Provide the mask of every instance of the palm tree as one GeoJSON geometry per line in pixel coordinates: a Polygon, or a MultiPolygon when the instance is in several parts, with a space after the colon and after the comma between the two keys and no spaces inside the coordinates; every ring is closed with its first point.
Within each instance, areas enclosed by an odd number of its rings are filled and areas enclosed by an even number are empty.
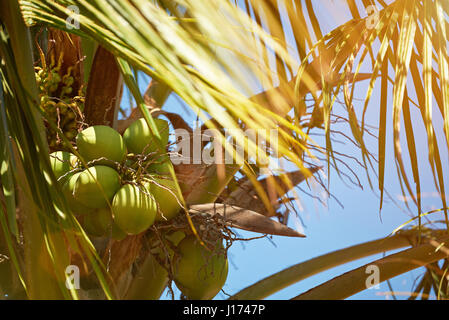
{"type": "MultiPolygon", "coordinates": [[[[227,246],[237,239],[230,226],[259,233],[299,237],[304,236],[286,226],[289,209],[293,210],[298,197],[294,187],[306,179],[312,179],[328,188],[316,173],[322,169],[335,170],[342,179],[354,172],[345,164],[348,157],[335,147],[335,126],[343,121],[353,136],[345,136],[361,153],[359,164],[365,170],[371,190],[378,189],[383,204],[387,137],[392,133],[394,158],[403,193],[411,198],[417,226],[397,229],[394,235],[327,254],[288,268],[236,293],[231,299],[261,299],[312,275],[356,259],[401,248],[406,249],[370,263],[379,267],[380,282],[422,266],[427,268],[415,291],[427,296],[432,289],[438,297],[446,297],[447,242],[449,226],[443,172],[449,137],[449,75],[447,42],[449,38],[449,4],[442,0],[341,0],[342,10],[349,11],[353,18],[324,35],[326,17],[320,17],[312,1],[265,0],[225,1],[174,0],[166,1],[119,0],[115,1],[21,0],[0,2],[0,79],[0,115],[1,183],[0,292],[15,298],[45,299],[82,298],[158,299],[173,279],[173,259],[170,254],[160,255],[162,249],[169,252],[162,230],[177,228],[207,242],[204,230],[212,229],[226,239],[227,246]],[[80,157],[74,143],[75,135],[86,126],[105,125],[122,132],[136,119],[143,117],[154,134],[160,134],[153,117],[162,116],[170,120],[172,128],[195,132],[180,115],[163,108],[170,94],[178,97],[203,121],[199,130],[216,129],[220,134],[215,137],[228,153],[240,145],[245,149],[244,164],[182,164],[169,166],[169,174],[174,180],[182,214],[173,222],[158,223],[143,233],[117,240],[110,236],[91,237],[70,208],[50,165],[49,152],[66,149],[80,157]],[[426,152],[442,205],[445,227],[441,229],[422,223],[421,190],[417,152],[426,152]],[[270,148],[266,151],[244,135],[245,129],[277,129],[277,141],[264,136],[270,148]],[[411,121],[411,108],[419,110],[428,140],[428,150],[417,150],[414,143],[418,125],[411,121]],[[374,134],[364,118],[375,90],[380,92],[378,131],[374,134]],[[66,265],[77,265],[86,284],[82,291],[66,285],[66,265]],[[131,92],[135,105],[130,115],[120,116],[120,102],[124,86],[131,92]],[[367,135],[378,138],[377,158],[367,147],[367,135]],[[139,74],[145,74],[152,79],[144,93],[140,93],[139,74]],[[355,86],[363,86],[365,97],[363,104],[356,104],[355,86]],[[288,174],[278,163],[281,158],[297,168],[288,174]],[[230,143],[224,132],[232,129],[235,134],[237,145],[230,143]],[[345,114],[338,114],[334,107],[342,98],[345,114]],[[323,134],[323,146],[311,139],[315,133],[323,134]],[[402,153],[401,132],[406,134],[407,152],[402,153]],[[386,126],[389,112],[393,114],[391,130],[386,126]],[[248,161],[260,154],[265,161],[248,161]],[[434,123],[442,121],[442,129],[434,123]]],[[[366,288],[366,265],[346,273],[295,297],[299,299],[339,299],[348,297],[366,288]]]]}

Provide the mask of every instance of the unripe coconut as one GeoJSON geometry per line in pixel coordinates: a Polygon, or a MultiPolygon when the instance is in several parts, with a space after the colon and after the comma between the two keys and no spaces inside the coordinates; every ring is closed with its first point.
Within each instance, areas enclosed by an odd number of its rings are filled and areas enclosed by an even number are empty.
{"type": "Polygon", "coordinates": [[[111,229],[113,221],[112,220],[112,216],[110,208],[106,206],[106,208],[95,209],[94,211],[85,216],[82,224],[87,233],[91,234],[91,235],[99,237],[104,236],[108,234],[112,231],[111,229]]]}
{"type": "Polygon", "coordinates": [[[50,154],[50,163],[52,170],[54,173],[56,177],[56,179],[58,179],[65,174],[71,170],[75,167],[77,161],[77,157],[73,154],[65,151],[57,151],[50,154]]]}
{"type": "Polygon", "coordinates": [[[103,208],[107,206],[108,202],[112,201],[114,195],[120,187],[120,176],[115,170],[107,166],[97,165],[85,170],[81,173],[75,183],[74,192],[75,199],[82,203],[82,204],[91,208],[103,208]]]}
{"type": "Polygon", "coordinates": [[[104,157],[109,160],[102,160],[95,163],[95,164],[99,164],[112,166],[114,162],[120,162],[123,160],[127,153],[125,144],[122,137],[117,131],[110,127],[102,125],[95,125],[97,126],[92,126],[85,129],[78,134],[76,138],[76,142],[79,152],[86,162],[104,157]]]}
{"type": "MultiPolygon", "coordinates": [[[[140,118],[132,123],[125,131],[123,134],[123,138],[127,147],[130,152],[137,154],[148,154],[155,151],[162,152],[165,150],[159,150],[157,136],[153,134],[151,130],[148,126],[144,118],[140,118]]],[[[153,118],[159,131],[160,138],[159,142],[164,148],[168,144],[169,134],[169,127],[168,122],[162,119],[153,118]]]]}
{"type": "Polygon", "coordinates": [[[162,175],[169,175],[170,173],[170,169],[169,171],[171,161],[169,156],[166,154],[157,154],[151,161],[147,168],[147,172],[162,175]]]}
{"type": "Polygon", "coordinates": [[[82,224],[87,233],[93,236],[101,237],[106,236],[110,236],[114,239],[119,241],[126,238],[127,234],[118,227],[113,220],[111,208],[107,207],[105,208],[96,209],[84,217],[82,224]]]}
{"type": "Polygon", "coordinates": [[[113,199],[112,205],[113,217],[115,222],[119,228],[128,234],[138,234],[148,229],[154,222],[157,210],[157,206],[152,196],[142,191],[138,186],[130,184],[126,184],[118,190],[113,199]]]}
{"type": "Polygon", "coordinates": [[[120,241],[126,238],[127,236],[127,234],[117,226],[117,225],[113,220],[112,229],[112,235],[111,235],[114,240],[120,241]]]}
{"type": "MultiPolygon", "coordinates": [[[[176,231],[169,231],[163,232],[162,237],[166,239],[167,241],[171,242],[172,245],[176,246],[178,245],[180,241],[184,239],[186,235],[183,231],[178,230],[176,231]]],[[[160,261],[166,261],[167,256],[165,255],[169,254],[170,259],[174,257],[174,252],[170,244],[169,246],[166,242],[165,244],[165,248],[160,246],[156,247],[156,249],[151,253],[159,255],[158,256],[160,261]]]]}
{"type": "Polygon", "coordinates": [[[84,205],[78,201],[74,198],[74,190],[75,184],[78,178],[82,172],[78,172],[74,174],[67,178],[63,184],[62,190],[68,205],[72,212],[76,214],[83,215],[89,213],[93,211],[94,210],[84,205]]]}
{"type": "Polygon", "coordinates": [[[179,230],[175,231],[169,231],[164,234],[164,237],[171,242],[176,246],[180,243],[179,242],[183,240],[186,236],[186,234],[182,231],[179,230]]]}
{"type": "Polygon", "coordinates": [[[151,192],[156,200],[158,205],[158,212],[156,216],[156,221],[166,221],[176,217],[179,212],[180,208],[181,208],[175,195],[177,195],[176,186],[174,181],[170,179],[166,178],[166,179],[161,178],[153,177],[154,182],[151,185],[151,192]]]}
{"type": "Polygon", "coordinates": [[[178,287],[187,298],[195,300],[209,300],[216,296],[225,283],[228,272],[228,262],[223,250],[223,245],[221,240],[217,242],[215,250],[210,251],[203,247],[194,236],[188,236],[181,241],[178,246],[178,252],[180,256],[175,266],[175,282],[178,287]]]}

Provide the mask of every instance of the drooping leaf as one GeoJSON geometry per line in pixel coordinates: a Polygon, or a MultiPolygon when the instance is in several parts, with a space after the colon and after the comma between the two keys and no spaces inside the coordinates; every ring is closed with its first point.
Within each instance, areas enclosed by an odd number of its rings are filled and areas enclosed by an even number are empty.
{"type": "Polygon", "coordinates": [[[215,215],[220,216],[227,225],[233,227],[258,233],[294,237],[304,237],[306,236],[282,224],[254,211],[220,203],[209,203],[207,204],[191,205],[189,210],[193,213],[200,213],[215,216],[215,215]]]}
{"type": "MultiPolygon", "coordinates": [[[[231,192],[223,201],[223,203],[248,209],[261,213],[268,216],[271,215],[260,200],[256,191],[253,187],[249,179],[241,179],[244,181],[239,181],[239,185],[237,189],[231,192]]],[[[311,175],[307,176],[301,171],[296,171],[285,174],[293,187],[297,185],[321,169],[320,167],[311,167],[313,168],[308,168],[311,175]]],[[[274,191],[276,200],[283,197],[289,190],[289,187],[287,187],[279,176],[274,176],[276,186],[274,191]]],[[[269,192],[268,178],[264,178],[260,182],[267,195],[269,192]]],[[[279,202],[273,204],[274,208],[277,209],[279,202]]]]}
{"type": "Polygon", "coordinates": [[[380,283],[396,276],[447,257],[449,255],[449,251],[444,245],[449,239],[447,236],[434,240],[430,240],[426,243],[382,258],[348,272],[293,298],[295,300],[311,300],[329,299],[333,300],[344,299],[367,288],[367,271],[371,265],[378,268],[379,282],[380,283]],[[439,246],[443,244],[443,247],[439,246]]]}
{"type": "Polygon", "coordinates": [[[363,243],[316,257],[290,267],[263,279],[231,296],[230,300],[263,299],[295,283],[319,273],[340,265],[379,253],[406,247],[417,237],[416,232],[412,231],[406,231],[401,234],[363,243]]]}

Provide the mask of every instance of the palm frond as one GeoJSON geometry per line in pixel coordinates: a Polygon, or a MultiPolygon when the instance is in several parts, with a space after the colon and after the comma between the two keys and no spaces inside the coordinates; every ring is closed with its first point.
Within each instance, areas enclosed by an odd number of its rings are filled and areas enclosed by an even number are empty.
{"type": "MultiPolygon", "coordinates": [[[[376,266],[379,271],[379,282],[383,282],[396,276],[417,268],[431,264],[448,256],[449,252],[444,244],[448,239],[447,235],[437,239],[431,240],[427,243],[408,249],[404,250],[369,263],[346,273],[307,291],[293,298],[295,300],[324,299],[331,299],[335,300],[344,299],[364,290],[367,288],[366,277],[369,266],[376,266]]],[[[424,295],[428,297],[431,288],[430,287],[425,291],[424,295]]]]}
{"type": "MultiPolygon", "coordinates": [[[[8,124],[2,128],[6,132],[2,137],[2,145],[12,150],[7,158],[2,158],[2,162],[8,161],[8,171],[12,174],[18,207],[18,213],[21,231],[27,235],[23,245],[23,255],[13,245],[9,245],[10,255],[14,261],[19,274],[22,274],[29,298],[51,299],[60,298],[78,298],[75,290],[70,290],[65,286],[66,276],[65,271],[69,261],[70,249],[75,253],[86,255],[97,270],[103,286],[109,297],[112,296],[98,266],[100,260],[95,255],[95,250],[68,208],[60,187],[51,169],[41,112],[37,104],[37,88],[33,66],[31,44],[28,30],[23,23],[17,3],[2,4],[0,39],[1,75],[2,85],[0,89],[4,98],[0,100],[3,117],[2,121],[8,124]],[[82,250],[73,244],[80,243],[82,250]],[[67,242],[72,245],[63,246],[67,242]]],[[[5,238],[11,239],[9,226],[2,222],[2,229],[5,238]]],[[[2,177],[2,184],[8,182],[2,177]]]]}
{"type": "MultiPolygon", "coordinates": [[[[297,282],[340,265],[376,254],[407,247],[417,243],[421,233],[416,230],[405,230],[395,235],[363,243],[322,255],[292,266],[263,279],[231,296],[230,300],[263,299],[297,282]]],[[[356,269],[341,276],[335,278],[296,297],[300,299],[343,299],[365,289],[366,273],[366,267],[373,264],[381,268],[380,275],[380,281],[384,281],[396,275],[403,273],[405,269],[410,270],[445,257],[448,253],[446,249],[435,250],[435,243],[443,243],[447,237],[444,230],[432,230],[423,245],[404,250],[395,255],[389,256],[356,269]],[[357,285],[347,283],[347,281],[354,281],[357,285]],[[333,285],[339,288],[334,289],[333,285]]]]}
{"type": "MultiPolygon", "coordinates": [[[[393,150],[401,182],[417,207],[418,215],[421,211],[419,175],[420,171],[412,141],[413,133],[417,124],[410,121],[407,113],[405,116],[405,128],[401,129],[401,114],[410,110],[403,104],[410,104],[410,108],[418,107],[421,112],[428,136],[429,146],[428,155],[434,176],[436,189],[440,191],[443,207],[446,207],[443,173],[438,159],[447,155],[447,148],[439,150],[434,137],[437,121],[441,121],[446,126],[448,122],[446,96],[447,86],[447,36],[446,27],[448,23],[445,13],[448,8],[439,1],[417,1],[413,3],[399,0],[385,6],[379,11],[378,20],[374,28],[370,29],[366,24],[368,18],[352,20],[352,23],[359,26],[358,31],[359,37],[350,36],[350,24],[340,26],[326,35],[315,44],[315,48],[334,57],[328,66],[328,72],[334,74],[342,69],[347,73],[356,68],[355,75],[368,56],[368,51],[378,55],[371,63],[373,72],[364,103],[362,123],[360,130],[354,130],[357,120],[354,116],[352,104],[353,95],[344,95],[353,134],[362,152],[362,158],[367,157],[364,145],[365,114],[368,108],[376,80],[380,78],[382,95],[379,141],[379,167],[377,173],[379,177],[379,189],[383,198],[384,161],[387,130],[385,126],[387,106],[386,96],[389,82],[393,84],[393,104],[392,108],[393,120],[393,150]],[[403,154],[400,134],[403,129],[406,133],[408,144],[408,155],[403,154]],[[432,101],[436,101],[441,117],[437,120],[432,115],[432,101]],[[406,167],[406,159],[412,169],[414,185],[410,183],[406,167]],[[349,37],[353,42],[346,44],[341,42],[341,34],[349,37]],[[331,44],[339,40],[341,44],[338,49],[332,47],[331,44]],[[353,66],[354,56],[359,56],[358,66],[353,66]],[[408,77],[412,78],[413,84],[407,81],[408,77]],[[424,88],[421,79],[425,80],[424,88]],[[387,68],[391,63],[391,71],[387,68]],[[375,41],[380,41],[380,47],[375,41]],[[416,93],[415,99],[412,93],[416,93]]],[[[298,91],[302,82],[307,84],[307,75],[302,75],[300,71],[296,77],[298,91]]],[[[304,59],[300,70],[304,69],[310,63],[304,59]]],[[[347,1],[351,4],[351,11],[355,14],[354,2],[347,1]]],[[[346,87],[343,76],[340,82],[342,87],[346,87]]],[[[338,95],[339,91],[335,90],[332,95],[338,95]]]]}

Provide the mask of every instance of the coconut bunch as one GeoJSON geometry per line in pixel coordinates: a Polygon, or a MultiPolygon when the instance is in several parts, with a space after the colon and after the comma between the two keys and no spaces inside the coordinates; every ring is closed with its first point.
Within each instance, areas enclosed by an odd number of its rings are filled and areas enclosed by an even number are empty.
{"type": "Polygon", "coordinates": [[[50,160],[53,171],[61,186],[69,207],[78,218],[83,228],[90,236],[111,238],[120,241],[129,235],[139,235],[145,233],[152,233],[151,227],[156,224],[164,225],[164,234],[169,235],[170,246],[165,251],[160,248],[153,253],[162,261],[171,261],[170,269],[174,270],[172,277],[185,296],[191,299],[211,299],[220,291],[225,282],[228,271],[228,264],[222,238],[217,237],[212,246],[201,243],[186,230],[167,230],[167,226],[179,215],[181,208],[177,195],[175,182],[171,178],[169,168],[171,164],[166,148],[161,151],[159,146],[168,146],[169,130],[168,122],[162,119],[154,118],[159,134],[157,138],[149,128],[144,118],[140,118],[129,125],[122,135],[111,127],[100,125],[91,126],[79,132],[76,138],[76,147],[81,159],[66,151],[57,151],[50,154],[50,160]]]}
{"type": "Polygon", "coordinates": [[[202,243],[192,234],[187,235],[181,231],[175,231],[171,232],[167,232],[164,236],[166,243],[163,247],[158,247],[153,255],[160,264],[167,269],[170,279],[174,281],[177,287],[181,290],[183,299],[202,300],[207,300],[211,299],[217,295],[225,284],[227,278],[228,272],[227,248],[224,247],[222,238],[208,239],[207,243],[202,243]],[[170,261],[169,268],[164,260],[170,261]]]}
{"type": "Polygon", "coordinates": [[[148,246],[154,259],[165,271],[169,280],[168,285],[169,292],[173,295],[171,286],[172,280],[182,292],[181,299],[206,300],[212,299],[220,292],[226,281],[228,273],[228,266],[227,251],[233,241],[231,234],[235,236],[229,228],[223,226],[219,221],[215,221],[210,217],[192,214],[191,219],[198,233],[198,238],[190,231],[184,215],[179,215],[171,221],[158,226],[148,238],[148,246]]]}
{"type": "MultiPolygon", "coordinates": [[[[180,207],[175,195],[175,185],[168,175],[169,157],[164,153],[158,151],[158,142],[143,118],[132,123],[122,136],[117,131],[110,127],[101,125],[91,126],[81,131],[76,137],[76,146],[81,159],[77,158],[74,154],[64,151],[53,152],[50,156],[53,170],[61,185],[71,210],[82,218],[83,224],[87,232],[95,236],[106,236],[108,230],[124,231],[116,234],[136,235],[145,231],[156,221],[168,220],[174,217],[179,211],[180,207]]],[[[168,145],[168,123],[161,119],[155,119],[161,133],[160,141],[164,145],[168,145]]]]}
{"type": "Polygon", "coordinates": [[[63,133],[68,140],[73,140],[76,136],[81,123],[77,119],[82,113],[84,102],[84,95],[81,88],[77,94],[73,92],[74,78],[72,74],[73,67],[69,67],[64,75],[59,74],[61,70],[62,54],[56,65],[54,59],[47,65],[44,58],[42,60],[44,65],[35,67],[35,75],[39,91],[40,107],[44,114],[47,133],[48,144],[51,149],[56,149],[63,145],[63,140],[55,129],[50,126],[49,122],[54,123],[63,133]]]}

